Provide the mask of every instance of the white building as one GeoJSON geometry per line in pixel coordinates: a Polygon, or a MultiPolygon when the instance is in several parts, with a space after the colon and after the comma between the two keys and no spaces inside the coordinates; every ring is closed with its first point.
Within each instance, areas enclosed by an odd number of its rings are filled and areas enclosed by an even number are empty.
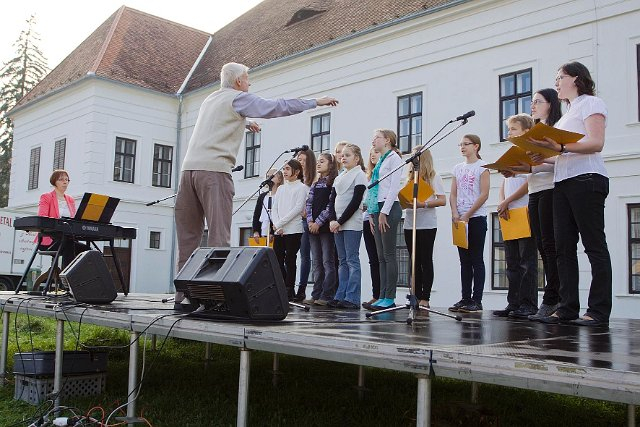
{"type": "MultiPolygon", "coordinates": [[[[89,38],[106,53],[93,75],[66,73],[66,81],[59,69],[79,69],[75,51],[12,112],[16,127],[10,206],[32,211],[39,195],[48,188],[47,178],[56,140],[67,138],[67,164],[73,180],[71,191],[76,197],[89,190],[123,198],[113,222],[140,228],[132,248],[131,279],[133,291],[169,291],[173,248],[171,202],[148,208],[143,203],[173,194],[179,165],[203,99],[216,88],[220,66],[232,60],[251,66],[252,91],[266,97],[313,97],[329,94],[341,100],[338,107],[308,111],[295,117],[259,121],[262,129],[258,142],[259,163],[247,161],[243,147],[236,163],[245,165],[245,171],[235,176],[237,206],[256,189],[271,162],[286,148],[308,143],[316,149],[331,149],[340,139],[353,142],[368,150],[373,129],[384,127],[400,131],[399,105],[408,100],[411,107],[405,119],[413,123],[411,140],[423,143],[449,120],[473,108],[477,116],[431,150],[448,188],[452,166],[462,160],[456,144],[466,132],[481,136],[483,159],[494,160],[508,147],[501,141],[501,119],[515,112],[527,112],[531,91],[553,86],[556,69],[569,60],[579,60],[589,67],[596,81],[597,91],[610,108],[604,156],[611,180],[606,209],[608,244],[613,259],[614,317],[635,317],[640,296],[640,228],[640,193],[638,176],[640,151],[634,145],[640,135],[639,89],[640,55],[640,1],[582,0],[560,2],[503,0],[448,1],[365,1],[329,0],[312,2],[267,0],[210,37],[205,34],[124,7],[89,38]],[[113,180],[116,142],[120,138],[136,141],[135,172],[133,184],[113,180]],[[152,187],[153,145],[173,146],[171,188],[152,187]],[[144,26],[182,28],[183,34],[154,44],[162,59],[144,53],[152,49],[144,26]],[[41,146],[39,188],[28,191],[30,152],[41,146]],[[158,74],[169,75],[170,65],[182,64],[173,86],[157,84],[158,74]],[[160,249],[148,249],[152,231],[161,233],[160,249]],[[313,128],[314,117],[328,114],[327,127],[313,128]],[[121,42],[119,55],[112,54],[114,40],[121,42]],[[313,146],[314,135],[331,143],[313,146]],[[247,176],[255,168],[258,177],[247,176]]],[[[435,254],[436,270],[432,306],[447,306],[460,298],[458,253],[451,243],[449,208],[440,208],[435,254]]],[[[504,268],[491,219],[485,247],[486,278],[484,308],[503,308],[506,298],[504,268]]],[[[250,227],[254,202],[250,202],[233,218],[232,245],[239,245],[244,228],[250,227]]],[[[587,256],[580,254],[582,303],[586,305],[590,274],[587,256]]],[[[363,299],[370,295],[366,252],[362,246],[363,299]]],[[[495,210],[501,176],[493,175],[488,208],[495,210]]],[[[86,41],[77,50],[90,51],[86,41]]]]}

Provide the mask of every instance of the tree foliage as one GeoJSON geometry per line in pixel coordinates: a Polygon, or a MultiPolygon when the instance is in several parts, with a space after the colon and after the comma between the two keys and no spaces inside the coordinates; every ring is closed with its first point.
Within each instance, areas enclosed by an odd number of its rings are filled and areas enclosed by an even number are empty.
{"type": "Polygon", "coordinates": [[[0,70],[0,199],[0,207],[8,205],[8,198],[12,152],[13,144],[13,124],[8,114],[21,98],[25,96],[48,72],[47,61],[43,54],[37,46],[41,36],[35,31],[36,17],[32,14],[26,22],[26,29],[21,32],[19,37],[14,44],[15,56],[4,64],[0,70]]]}

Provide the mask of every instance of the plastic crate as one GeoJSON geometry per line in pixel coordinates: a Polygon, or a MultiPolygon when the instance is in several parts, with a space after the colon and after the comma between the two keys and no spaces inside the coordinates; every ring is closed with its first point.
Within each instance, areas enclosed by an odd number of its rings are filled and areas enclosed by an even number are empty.
{"type": "MultiPolygon", "coordinates": [[[[96,352],[82,351],[64,351],[63,358],[62,375],[77,375],[90,374],[107,371],[107,363],[108,357],[107,352],[103,351],[96,352]]],[[[13,370],[14,374],[34,376],[53,376],[55,369],[55,351],[42,351],[40,352],[26,352],[14,354],[14,365],[13,370]]]]}
{"type": "MultiPolygon", "coordinates": [[[[54,389],[54,378],[40,378],[18,374],[15,374],[15,383],[14,400],[22,400],[33,405],[38,405],[49,399],[54,389]]],[[[99,395],[105,391],[106,383],[106,373],[95,373],[97,374],[68,376],[62,378],[62,392],[59,398],[99,395]]]]}

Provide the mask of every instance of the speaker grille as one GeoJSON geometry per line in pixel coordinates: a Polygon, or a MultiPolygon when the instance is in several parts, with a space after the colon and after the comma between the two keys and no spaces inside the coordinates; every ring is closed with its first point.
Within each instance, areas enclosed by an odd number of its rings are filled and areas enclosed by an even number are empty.
{"type": "Polygon", "coordinates": [[[195,298],[201,300],[211,300],[220,302],[225,301],[225,297],[223,289],[221,285],[209,284],[198,283],[194,284],[190,283],[187,286],[187,293],[190,297],[195,298]]]}

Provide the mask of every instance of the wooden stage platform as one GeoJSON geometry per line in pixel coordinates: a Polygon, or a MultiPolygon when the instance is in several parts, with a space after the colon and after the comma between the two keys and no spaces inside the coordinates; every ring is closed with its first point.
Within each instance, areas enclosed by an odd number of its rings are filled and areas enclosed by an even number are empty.
{"type": "MultiPolygon", "coordinates": [[[[3,330],[0,357],[0,373],[5,374],[10,313],[21,313],[58,319],[56,366],[61,363],[55,385],[61,386],[62,342],[65,322],[69,320],[98,325],[129,330],[133,342],[144,329],[158,336],[167,335],[192,340],[236,347],[241,350],[237,425],[244,426],[247,422],[248,395],[251,349],[414,373],[417,377],[418,395],[417,425],[426,427],[430,421],[431,379],[438,376],[625,403],[629,405],[629,425],[635,425],[635,405],[640,404],[640,320],[612,320],[608,328],[592,328],[564,325],[550,325],[492,317],[491,312],[464,315],[461,322],[434,314],[427,316],[421,311],[411,326],[407,325],[408,309],[367,319],[364,310],[354,311],[313,308],[308,312],[293,308],[284,321],[260,323],[198,319],[173,312],[173,303],[161,302],[168,295],[146,294],[120,295],[112,304],[102,307],[69,304],[70,300],[1,292],[3,330]]],[[[129,391],[134,390],[137,383],[138,341],[130,349],[129,391]]],[[[130,397],[127,416],[135,416],[135,401],[130,397]]]]}

